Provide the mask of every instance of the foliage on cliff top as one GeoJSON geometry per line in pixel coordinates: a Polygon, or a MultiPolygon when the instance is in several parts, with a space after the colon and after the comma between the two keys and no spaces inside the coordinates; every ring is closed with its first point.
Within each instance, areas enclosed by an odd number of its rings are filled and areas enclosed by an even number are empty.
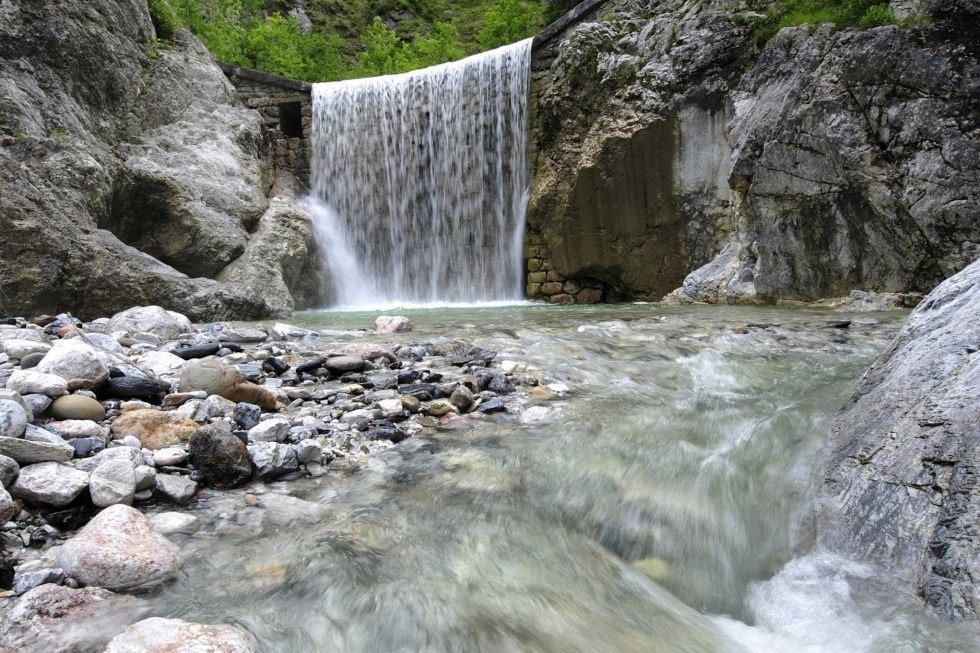
{"type": "Polygon", "coordinates": [[[810,24],[832,23],[842,28],[856,27],[861,28],[869,28],[894,23],[895,19],[888,2],[882,2],[878,0],[779,0],[767,3],[766,19],[756,32],[761,43],[766,42],[782,28],[810,24]]]}
{"type": "MultiPolygon", "coordinates": [[[[291,12],[298,4],[289,0],[149,0],[155,16],[171,6],[179,24],[192,30],[219,60],[280,75],[312,81],[325,81],[401,72],[437,64],[528,37],[540,30],[550,16],[543,0],[307,0],[303,5],[313,27],[307,30],[291,12]]],[[[158,28],[161,38],[168,36],[158,28]]]]}

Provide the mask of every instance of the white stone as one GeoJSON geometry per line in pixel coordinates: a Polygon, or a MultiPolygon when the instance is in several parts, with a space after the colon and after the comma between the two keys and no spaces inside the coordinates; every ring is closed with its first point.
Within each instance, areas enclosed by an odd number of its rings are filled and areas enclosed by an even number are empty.
{"type": "Polygon", "coordinates": [[[200,527],[200,522],[198,518],[190,514],[175,512],[165,512],[149,516],[151,522],[158,532],[164,535],[183,534],[189,535],[195,533],[200,527]]]}
{"type": "Polygon", "coordinates": [[[29,405],[34,415],[40,415],[49,408],[52,402],[52,398],[45,395],[37,394],[28,394],[23,396],[23,400],[29,405]]]}
{"type": "Polygon", "coordinates": [[[103,508],[113,505],[120,504],[131,505],[135,496],[137,482],[134,468],[127,460],[120,458],[110,458],[101,463],[91,474],[89,481],[89,488],[92,502],[95,506],[103,508]]]}
{"type": "Polygon", "coordinates": [[[86,585],[116,590],[128,590],[155,584],[171,578],[182,562],[178,548],[155,530],[147,518],[133,508],[119,504],[107,508],[94,517],[80,532],[63,545],[58,554],[58,562],[68,575],[86,585]]]}
{"type": "Polygon", "coordinates": [[[19,512],[19,508],[15,504],[11,496],[4,487],[0,484],[0,524],[6,523],[8,521],[19,512]]]}
{"type": "Polygon", "coordinates": [[[46,462],[65,462],[72,459],[74,455],[74,449],[70,445],[66,447],[62,445],[45,442],[30,441],[25,439],[0,437],[0,455],[8,457],[23,465],[29,465],[46,462]]]}
{"type": "Polygon", "coordinates": [[[3,351],[12,358],[18,359],[22,359],[26,356],[36,353],[46,353],[51,349],[51,345],[45,342],[41,342],[30,340],[23,340],[12,339],[3,341],[3,351]]]}
{"type": "Polygon", "coordinates": [[[273,418],[260,423],[248,431],[248,436],[249,442],[283,442],[289,434],[290,424],[287,420],[280,418],[273,418]]]}
{"type": "Polygon", "coordinates": [[[273,478],[297,470],[299,465],[295,450],[292,446],[270,442],[256,442],[247,446],[250,458],[255,468],[255,473],[258,478],[273,478]]]}
{"type": "Polygon", "coordinates": [[[137,466],[134,470],[136,481],[136,492],[140,492],[154,489],[156,485],[156,479],[157,471],[152,467],[146,464],[137,466]]]}
{"type": "Polygon", "coordinates": [[[158,466],[171,466],[180,465],[186,462],[189,457],[188,451],[178,448],[166,448],[155,451],[152,456],[154,463],[158,466]]]}
{"type": "Polygon", "coordinates": [[[320,336],[317,332],[281,323],[277,323],[271,328],[271,333],[274,338],[282,340],[309,338],[316,338],[320,336]]]}
{"type": "Polygon", "coordinates": [[[32,369],[26,370],[16,370],[7,380],[6,387],[23,395],[39,394],[51,397],[60,397],[68,394],[68,388],[66,380],[59,376],[40,372],[32,369]]]}
{"type": "Polygon", "coordinates": [[[390,399],[379,401],[379,408],[386,413],[400,413],[404,410],[401,398],[396,399],[390,399]]]}
{"type": "Polygon", "coordinates": [[[401,316],[389,316],[381,315],[375,321],[375,328],[380,333],[398,333],[411,332],[413,328],[411,321],[407,317],[401,316]]]}
{"type": "Polygon", "coordinates": [[[294,446],[299,464],[307,464],[312,462],[319,463],[322,459],[323,455],[323,451],[319,444],[314,440],[310,439],[304,439],[294,446]]]}
{"type": "Polygon", "coordinates": [[[39,504],[55,507],[61,507],[69,504],[88,486],[89,474],[55,462],[45,462],[22,467],[11,490],[12,495],[34,504],[39,504]]]}
{"type": "Polygon", "coordinates": [[[77,338],[57,341],[52,348],[35,368],[37,372],[57,375],[69,382],[69,389],[80,387],[91,388],[105,381],[109,374],[108,367],[101,359],[96,349],[77,338]]]}
{"type": "Polygon", "coordinates": [[[118,313],[112,317],[106,327],[106,331],[110,333],[124,331],[132,334],[139,333],[150,333],[164,340],[175,340],[183,333],[189,333],[193,331],[193,327],[189,319],[181,314],[172,311],[168,311],[158,306],[147,306],[143,307],[134,307],[118,313]]]}
{"type": "Polygon", "coordinates": [[[256,649],[247,635],[237,628],[226,625],[205,625],[174,619],[152,618],[134,624],[110,641],[104,653],[256,653],[256,649]]]}
{"type": "Polygon", "coordinates": [[[157,376],[177,375],[186,362],[185,360],[171,353],[163,351],[150,351],[139,356],[136,360],[137,366],[148,370],[157,376]]]}
{"type": "Polygon", "coordinates": [[[78,438],[93,437],[107,438],[109,434],[109,427],[104,427],[93,421],[89,420],[62,420],[49,423],[45,425],[46,429],[59,435],[67,440],[78,438]]]}
{"type": "Polygon", "coordinates": [[[29,424],[25,431],[24,440],[31,442],[40,442],[57,445],[69,451],[74,452],[73,446],[64,440],[60,435],[39,427],[29,424]]]}
{"type": "Polygon", "coordinates": [[[9,400],[4,399],[0,399],[0,437],[18,438],[22,437],[29,421],[27,411],[19,404],[9,400]]]}
{"type": "Polygon", "coordinates": [[[48,338],[40,328],[28,327],[23,329],[11,326],[4,326],[4,328],[0,328],[0,342],[5,342],[9,340],[23,340],[44,343],[48,343],[48,338]]]}
{"type": "Polygon", "coordinates": [[[500,363],[501,370],[506,373],[520,373],[525,372],[528,370],[526,363],[508,360],[505,360],[500,363]]]}
{"type": "Polygon", "coordinates": [[[187,477],[169,474],[158,474],[156,477],[156,483],[154,494],[159,497],[182,505],[190,502],[196,493],[198,484],[187,477]]]}

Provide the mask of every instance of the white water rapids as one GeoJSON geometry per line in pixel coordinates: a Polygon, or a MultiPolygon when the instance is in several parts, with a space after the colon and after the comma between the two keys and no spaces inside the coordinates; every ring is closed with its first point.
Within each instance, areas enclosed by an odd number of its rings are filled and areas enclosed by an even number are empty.
{"type": "Polygon", "coordinates": [[[527,153],[528,109],[531,44],[530,40],[455,62],[404,74],[315,85],[311,212],[314,217],[316,237],[329,279],[323,284],[325,305],[352,307],[517,300],[522,297],[521,259],[529,180],[527,153]]]}

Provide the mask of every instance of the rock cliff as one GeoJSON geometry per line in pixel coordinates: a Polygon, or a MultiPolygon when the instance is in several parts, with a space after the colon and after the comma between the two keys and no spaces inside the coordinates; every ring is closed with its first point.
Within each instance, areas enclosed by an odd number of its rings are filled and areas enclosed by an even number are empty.
{"type": "Polygon", "coordinates": [[[613,0],[536,54],[535,181],[529,215],[530,228],[550,249],[556,278],[602,282],[608,298],[658,299],[681,285],[670,298],[680,301],[763,303],[843,296],[856,289],[884,292],[926,292],[980,255],[980,62],[977,49],[979,8],[975,2],[926,3],[920,26],[835,31],[832,26],[785,28],[763,47],[757,43],[758,3],[613,0]]]}
{"type": "MultiPolygon", "coordinates": [[[[183,32],[170,43],[157,42],[146,0],[118,0],[35,2],[3,0],[0,4],[0,233],[0,314],[74,311],[83,317],[110,314],[135,304],[159,304],[197,319],[258,318],[292,309],[296,303],[286,287],[274,298],[237,283],[220,283],[212,279],[246,253],[267,207],[273,172],[268,162],[266,137],[260,115],[241,106],[235,91],[198,42],[183,32]]],[[[308,252],[297,252],[292,265],[309,260],[308,252]]]]}
{"type": "Polygon", "coordinates": [[[939,285],[917,308],[890,348],[866,372],[852,398],[840,412],[833,427],[818,519],[818,543],[826,549],[865,561],[878,563],[888,572],[900,595],[920,596],[944,616],[980,618],[980,479],[977,468],[980,450],[980,261],[939,285]]]}

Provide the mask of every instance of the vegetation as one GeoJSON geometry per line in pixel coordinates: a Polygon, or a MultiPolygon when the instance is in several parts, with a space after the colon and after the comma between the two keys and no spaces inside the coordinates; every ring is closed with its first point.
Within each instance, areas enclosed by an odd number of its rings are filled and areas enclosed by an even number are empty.
{"type": "Polygon", "coordinates": [[[314,26],[306,30],[289,11],[294,3],[283,0],[150,0],[151,14],[160,39],[169,39],[181,26],[192,30],[220,61],[314,82],[403,72],[458,59],[482,49],[490,49],[537,34],[550,17],[543,0],[306,0],[306,10],[314,26]]]}
{"type": "Polygon", "coordinates": [[[808,24],[832,23],[841,28],[857,27],[867,28],[894,23],[895,18],[887,2],[872,0],[777,0],[776,2],[764,3],[768,6],[766,19],[757,32],[760,42],[766,42],[782,28],[808,24]]]}

